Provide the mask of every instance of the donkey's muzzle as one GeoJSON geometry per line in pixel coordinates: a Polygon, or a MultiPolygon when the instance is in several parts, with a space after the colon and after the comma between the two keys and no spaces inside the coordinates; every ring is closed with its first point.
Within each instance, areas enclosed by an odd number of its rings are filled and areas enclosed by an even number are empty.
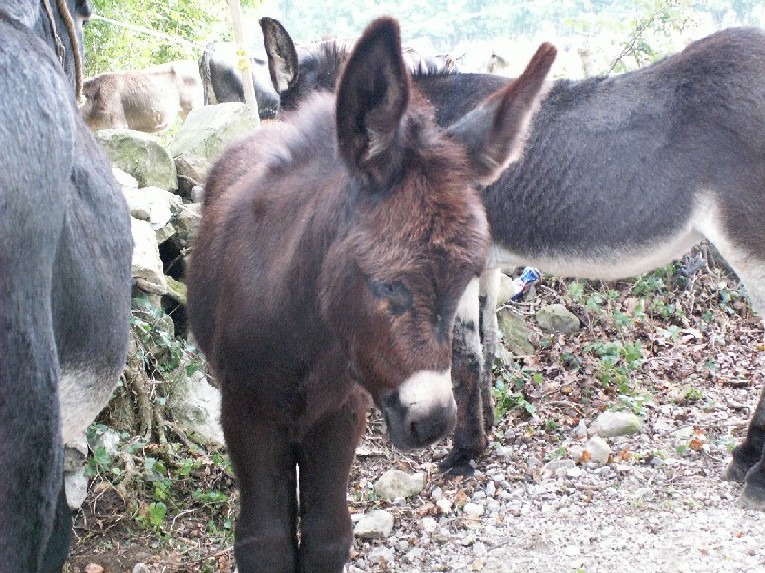
{"type": "Polygon", "coordinates": [[[442,372],[426,371],[417,372],[401,384],[398,390],[382,398],[382,408],[388,430],[392,443],[400,449],[410,449],[430,445],[453,430],[456,422],[456,404],[453,396],[450,369],[442,372]]]}

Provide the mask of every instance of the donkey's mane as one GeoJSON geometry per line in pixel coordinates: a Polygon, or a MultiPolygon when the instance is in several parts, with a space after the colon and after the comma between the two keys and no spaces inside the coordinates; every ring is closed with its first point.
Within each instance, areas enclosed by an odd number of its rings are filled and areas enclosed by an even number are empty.
{"type": "Polygon", "coordinates": [[[301,59],[303,66],[311,69],[316,76],[320,88],[329,91],[334,91],[334,86],[353,48],[351,43],[333,39],[307,45],[302,48],[304,55],[301,59]]]}
{"type": "MultiPolygon", "coordinates": [[[[353,42],[336,39],[327,39],[304,47],[305,52],[304,61],[313,67],[319,78],[338,78],[353,48],[353,42]]],[[[447,76],[459,73],[456,69],[421,60],[410,71],[414,77],[427,76],[447,76]]]]}
{"type": "Polygon", "coordinates": [[[459,73],[455,68],[450,68],[446,66],[440,66],[436,63],[421,62],[412,70],[412,75],[416,77],[425,76],[450,76],[459,73]]]}

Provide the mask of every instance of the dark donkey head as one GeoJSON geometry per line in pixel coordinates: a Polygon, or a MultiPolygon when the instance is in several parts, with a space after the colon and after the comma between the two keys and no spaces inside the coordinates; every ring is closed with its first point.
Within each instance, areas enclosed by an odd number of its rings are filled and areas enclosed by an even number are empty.
{"type": "MultiPolygon", "coordinates": [[[[343,67],[349,56],[353,47],[352,43],[332,39],[314,43],[304,46],[296,46],[287,31],[278,20],[263,16],[260,20],[268,62],[268,70],[273,87],[279,95],[281,111],[289,111],[297,109],[300,103],[313,91],[333,92],[343,67]]],[[[416,74],[444,74],[455,70],[454,62],[448,58],[434,57],[424,57],[412,48],[404,48],[403,53],[404,60],[409,70],[416,74]]]]}
{"type": "Polygon", "coordinates": [[[274,88],[280,97],[280,108],[285,111],[297,110],[299,104],[313,91],[334,91],[343,66],[349,57],[352,47],[350,43],[339,43],[334,40],[322,41],[303,48],[296,47],[290,35],[278,20],[264,16],[260,20],[268,62],[268,68],[274,88]]]}
{"type": "Polygon", "coordinates": [[[450,373],[452,328],[457,304],[469,281],[483,269],[489,240],[483,209],[473,186],[490,182],[501,172],[519,146],[538,93],[556,52],[552,46],[543,45],[520,81],[491,98],[443,136],[432,122],[432,110],[411,87],[394,20],[383,19],[372,25],[355,48],[339,81],[336,110],[339,150],[351,174],[350,193],[357,198],[356,209],[347,226],[326,254],[320,276],[321,313],[346,353],[352,374],[372,395],[383,411],[393,444],[403,448],[427,445],[453,428],[455,410],[450,373]]]}

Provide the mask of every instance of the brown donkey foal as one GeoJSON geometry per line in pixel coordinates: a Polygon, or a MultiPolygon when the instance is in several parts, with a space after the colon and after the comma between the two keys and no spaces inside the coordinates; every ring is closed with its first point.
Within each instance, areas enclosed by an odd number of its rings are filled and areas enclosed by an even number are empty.
{"type": "Polygon", "coordinates": [[[492,182],[517,154],[556,50],[544,43],[519,79],[493,95],[445,132],[435,126],[430,105],[413,89],[401,52],[398,24],[385,17],[372,23],[358,42],[338,83],[337,96],[317,94],[283,123],[266,126],[228,148],[209,172],[202,224],[195,246],[189,279],[189,315],[191,328],[220,382],[223,394],[222,424],[242,497],[234,553],[241,573],[341,572],[352,544],[352,526],[346,502],[347,479],[358,441],[364,429],[369,394],[383,413],[393,445],[403,448],[427,446],[453,429],[456,414],[450,375],[452,328],[458,302],[470,280],[483,271],[490,235],[475,185],[492,182]]]}

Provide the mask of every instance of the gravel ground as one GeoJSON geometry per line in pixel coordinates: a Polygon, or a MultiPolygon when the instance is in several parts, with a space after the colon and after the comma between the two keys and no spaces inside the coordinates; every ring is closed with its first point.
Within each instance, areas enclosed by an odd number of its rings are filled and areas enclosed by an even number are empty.
{"type": "MultiPolygon", "coordinates": [[[[731,409],[725,404],[742,398],[753,404],[756,393],[750,389],[721,389],[719,393],[706,390],[706,408],[674,406],[657,407],[648,416],[652,423],[639,435],[609,439],[616,459],[603,467],[592,464],[577,465],[566,459],[544,463],[539,454],[550,450],[549,437],[525,432],[522,423],[513,436],[504,436],[513,446],[495,444],[485,466],[472,478],[448,478],[432,473],[421,497],[398,504],[376,504],[393,512],[397,519],[391,538],[357,545],[348,572],[373,571],[427,572],[458,571],[549,573],[653,572],[658,573],[702,572],[749,573],[765,572],[765,522],[762,512],[740,508],[736,503],[740,486],[719,479],[729,459],[730,435],[743,433],[749,412],[731,409]],[[453,502],[453,508],[444,514],[433,502],[443,498],[453,502]],[[694,439],[703,442],[697,449],[689,445],[694,439]]],[[[436,471],[431,462],[421,462],[394,454],[394,465],[409,471],[436,471]]],[[[573,438],[556,445],[556,451],[578,442],[573,438]]],[[[389,467],[387,459],[379,471],[389,467]]]]}
{"type": "MultiPolygon", "coordinates": [[[[429,476],[421,496],[398,506],[378,502],[397,516],[390,539],[356,545],[354,559],[347,572],[388,571],[414,572],[461,571],[545,573],[674,573],[678,572],[765,573],[765,513],[737,506],[740,485],[720,479],[730,459],[730,449],[742,439],[765,378],[765,349],[761,322],[734,301],[737,312],[714,305],[719,294],[728,285],[719,273],[700,273],[687,285],[663,300],[679,310],[670,318],[653,315],[619,332],[606,314],[634,308],[629,289],[618,288],[612,305],[596,317],[568,301],[568,306],[582,317],[586,327],[577,335],[546,337],[537,330],[538,353],[519,359],[522,365],[543,375],[539,385],[526,384],[522,392],[536,408],[533,417],[512,409],[498,423],[489,452],[480,462],[476,477],[452,479],[438,474],[433,460],[449,451],[444,447],[415,459],[391,453],[377,468],[365,459],[351,484],[363,490],[369,480],[393,465],[410,472],[421,471],[429,476]],[[573,453],[587,437],[586,429],[603,410],[626,408],[640,414],[645,423],[638,434],[607,439],[613,453],[606,465],[573,463],[573,453]],[[596,382],[598,368],[587,363],[588,344],[618,340],[626,344],[640,338],[644,360],[630,376],[628,396],[596,382]],[[568,352],[585,359],[574,369],[563,368],[568,352]],[[441,498],[452,501],[452,508],[445,512],[435,503],[441,498]]],[[[566,285],[559,283],[541,291],[525,314],[533,330],[533,311],[546,302],[557,302],[566,285]]],[[[599,289],[606,300],[612,285],[599,289]]],[[[357,504],[356,511],[368,511],[368,504],[357,504]]]]}

